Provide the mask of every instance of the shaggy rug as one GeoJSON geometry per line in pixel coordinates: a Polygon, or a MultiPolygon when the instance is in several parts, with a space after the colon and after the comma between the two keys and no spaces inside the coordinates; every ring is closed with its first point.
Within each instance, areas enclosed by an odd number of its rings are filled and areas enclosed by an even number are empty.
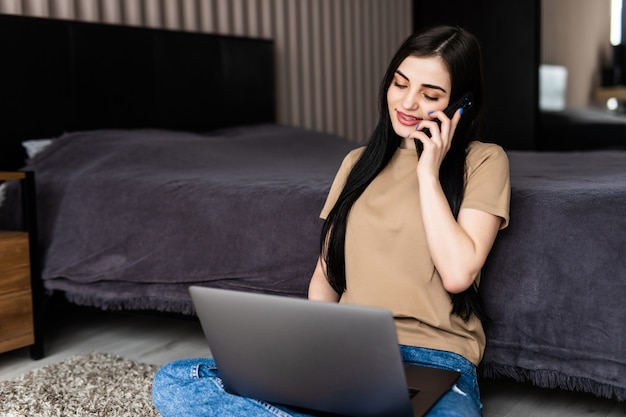
{"type": "Polygon", "coordinates": [[[8,381],[0,381],[0,417],[35,417],[80,416],[143,417],[160,416],[151,404],[151,392],[152,380],[158,366],[130,361],[114,355],[101,353],[93,353],[72,357],[59,363],[51,364],[29,372],[16,379],[8,381]]]}

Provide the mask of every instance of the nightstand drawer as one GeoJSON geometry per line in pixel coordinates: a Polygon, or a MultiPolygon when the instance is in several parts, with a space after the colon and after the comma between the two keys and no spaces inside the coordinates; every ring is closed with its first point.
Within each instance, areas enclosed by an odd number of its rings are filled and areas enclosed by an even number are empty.
{"type": "Polygon", "coordinates": [[[30,290],[21,290],[23,291],[13,292],[8,294],[0,295],[0,352],[6,351],[34,344],[33,318],[32,311],[32,295],[30,290]]]}
{"type": "Polygon", "coordinates": [[[30,267],[29,252],[28,233],[24,232],[0,231],[0,296],[5,293],[14,291],[30,289],[30,267]]]}
{"type": "Polygon", "coordinates": [[[43,290],[37,245],[32,242],[38,242],[37,211],[37,197],[34,171],[17,171],[15,172],[0,172],[0,180],[11,181],[19,181],[20,206],[13,209],[22,211],[21,221],[11,227],[20,227],[20,229],[0,230],[0,353],[29,346],[32,359],[40,359],[44,356],[42,330],[43,290]]]}

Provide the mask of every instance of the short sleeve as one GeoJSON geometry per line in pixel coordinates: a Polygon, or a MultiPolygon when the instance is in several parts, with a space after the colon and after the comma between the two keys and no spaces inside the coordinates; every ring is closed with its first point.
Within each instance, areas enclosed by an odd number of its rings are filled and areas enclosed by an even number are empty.
{"type": "Polygon", "coordinates": [[[461,208],[472,208],[487,212],[502,218],[500,229],[507,227],[509,220],[510,196],[510,178],[508,157],[503,149],[498,145],[479,142],[473,142],[467,155],[467,176],[465,192],[461,208]]]}
{"type": "Polygon", "coordinates": [[[346,155],[335,177],[331,187],[324,206],[321,212],[320,217],[325,220],[337,201],[345,185],[348,176],[354,166],[362,154],[365,148],[363,147],[352,150],[352,151],[346,155]]]}

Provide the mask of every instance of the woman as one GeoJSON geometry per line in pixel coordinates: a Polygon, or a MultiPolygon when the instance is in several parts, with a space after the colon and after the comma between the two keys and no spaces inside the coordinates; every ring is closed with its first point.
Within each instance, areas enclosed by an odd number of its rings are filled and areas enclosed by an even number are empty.
{"type": "Polygon", "coordinates": [[[325,219],[322,240],[322,252],[310,284],[309,298],[313,299],[384,307],[393,311],[403,359],[406,363],[460,370],[462,375],[456,386],[437,403],[429,415],[479,416],[481,409],[475,366],[481,361],[486,339],[481,324],[482,313],[477,293],[480,272],[499,230],[508,224],[509,192],[508,159],[500,146],[478,142],[482,119],[483,86],[480,47],[474,36],[460,28],[436,27],[408,38],[393,58],[381,85],[379,121],[367,147],[355,150],[346,157],[335,179],[322,214],[325,219]],[[450,120],[442,111],[466,92],[473,92],[473,106],[464,113],[457,110],[450,120]],[[424,148],[418,160],[416,145],[421,143],[424,148]]]}
{"type": "MultiPolygon", "coordinates": [[[[403,360],[407,363],[457,370],[462,373],[457,383],[429,412],[429,416],[480,416],[482,412],[475,369],[482,356],[485,340],[480,320],[481,312],[477,291],[480,272],[497,234],[508,222],[509,187],[508,160],[500,146],[478,142],[482,118],[482,69],[480,48],[475,37],[461,28],[435,27],[409,37],[395,54],[381,83],[379,120],[367,146],[349,153],[340,167],[321,215],[325,220],[321,241],[321,254],[309,285],[309,299],[385,307],[393,312],[403,360]],[[466,92],[473,92],[473,106],[464,113],[458,109],[450,120],[442,110],[466,92]],[[418,159],[416,144],[422,143],[423,149],[418,159]]],[[[224,393],[213,361],[195,359],[166,365],[156,376],[153,388],[154,404],[164,416],[213,415],[255,415],[304,416],[300,411],[224,393]]]]}

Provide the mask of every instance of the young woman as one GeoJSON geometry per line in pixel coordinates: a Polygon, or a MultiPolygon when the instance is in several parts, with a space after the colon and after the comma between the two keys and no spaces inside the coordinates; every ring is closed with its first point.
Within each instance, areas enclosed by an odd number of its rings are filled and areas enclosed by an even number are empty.
{"type": "MultiPolygon", "coordinates": [[[[321,215],[325,220],[321,240],[321,254],[309,285],[309,299],[384,307],[393,312],[403,360],[407,363],[461,371],[461,376],[454,387],[430,410],[429,416],[482,416],[476,371],[484,350],[485,338],[481,323],[482,312],[477,292],[480,272],[499,230],[508,224],[509,192],[508,158],[499,146],[478,141],[482,125],[483,84],[480,46],[474,36],[459,27],[438,26],[412,35],[403,44],[392,59],[380,87],[379,120],[367,146],[357,149],[346,156],[333,183],[321,215]],[[472,107],[456,111],[450,120],[443,110],[467,92],[473,93],[472,107]],[[419,157],[415,147],[423,148],[419,157]]],[[[301,416],[306,415],[284,407],[224,393],[214,362],[208,358],[174,362],[162,368],[154,379],[153,403],[164,416],[234,415],[301,416]]]]}
{"type": "Polygon", "coordinates": [[[482,311],[477,293],[480,272],[499,230],[508,224],[510,191],[508,159],[500,146],[479,142],[482,121],[483,88],[480,46],[475,37],[461,28],[437,27],[409,37],[394,56],[381,84],[379,121],[367,146],[351,152],[340,167],[322,212],[325,221],[322,239],[322,252],[310,284],[308,298],[384,307],[393,312],[404,362],[459,370],[463,373],[456,386],[440,400],[429,415],[480,416],[481,408],[475,366],[481,361],[486,339],[481,324],[482,311]],[[473,93],[473,106],[464,112],[458,110],[450,120],[442,111],[467,92],[473,93]],[[423,150],[418,158],[415,144],[422,144],[423,150]]]}

